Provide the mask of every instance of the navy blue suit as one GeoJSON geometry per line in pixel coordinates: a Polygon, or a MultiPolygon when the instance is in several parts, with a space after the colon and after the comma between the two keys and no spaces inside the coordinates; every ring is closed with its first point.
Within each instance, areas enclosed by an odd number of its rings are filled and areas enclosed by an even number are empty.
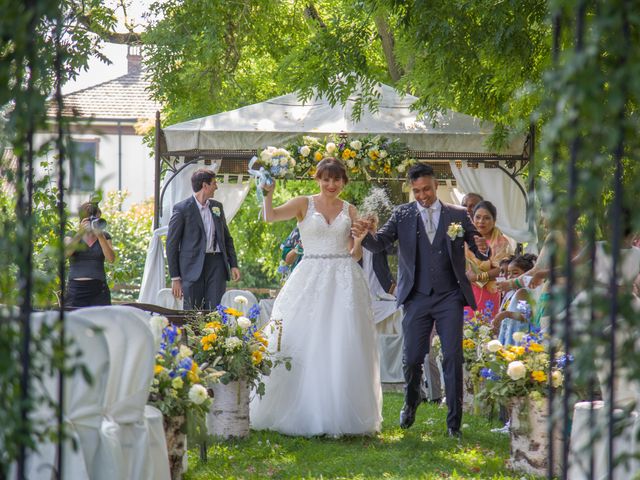
{"type": "Polygon", "coordinates": [[[398,273],[397,302],[404,307],[403,328],[403,368],[405,380],[405,404],[415,408],[420,401],[420,387],[425,356],[428,352],[430,335],[435,323],[442,344],[445,391],[448,409],[447,426],[459,431],[462,417],[462,396],[463,392],[462,371],[463,356],[462,351],[463,309],[465,305],[476,307],[472,289],[465,273],[465,242],[478,258],[485,260],[489,258],[476,248],[474,237],[480,236],[464,208],[442,203],[440,216],[433,242],[429,241],[416,203],[412,202],[398,207],[388,221],[374,236],[368,234],[361,244],[374,253],[384,250],[398,240],[398,273]],[[446,234],[451,223],[460,223],[464,231],[463,236],[452,239],[446,234]]]}

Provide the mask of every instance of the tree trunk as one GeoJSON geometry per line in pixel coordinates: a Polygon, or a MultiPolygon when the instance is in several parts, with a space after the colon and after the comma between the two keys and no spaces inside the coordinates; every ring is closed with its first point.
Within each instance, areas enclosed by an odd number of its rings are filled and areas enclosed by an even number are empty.
{"type": "Polygon", "coordinates": [[[385,18],[380,14],[375,15],[375,22],[380,39],[387,64],[387,66],[390,76],[394,83],[399,81],[403,74],[404,73],[397,63],[394,49],[395,41],[393,35],[385,18]]]}

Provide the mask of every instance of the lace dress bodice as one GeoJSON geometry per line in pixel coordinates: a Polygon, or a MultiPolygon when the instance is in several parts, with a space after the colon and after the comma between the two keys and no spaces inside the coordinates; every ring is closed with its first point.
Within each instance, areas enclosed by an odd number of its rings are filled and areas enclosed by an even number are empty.
{"type": "Polygon", "coordinates": [[[313,256],[340,255],[348,255],[350,250],[350,237],[351,221],[348,210],[349,206],[348,202],[343,202],[343,208],[330,225],[323,215],[316,210],[313,197],[309,195],[307,212],[303,220],[298,225],[304,250],[304,258],[312,258],[313,256]]]}

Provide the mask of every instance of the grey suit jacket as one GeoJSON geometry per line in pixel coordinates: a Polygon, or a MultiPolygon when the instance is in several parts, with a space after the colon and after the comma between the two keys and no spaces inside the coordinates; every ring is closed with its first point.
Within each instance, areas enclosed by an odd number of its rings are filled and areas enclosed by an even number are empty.
{"type": "MultiPolygon", "coordinates": [[[[169,224],[166,243],[166,251],[170,274],[172,278],[178,277],[188,281],[196,281],[202,272],[206,248],[206,239],[204,225],[195,198],[191,196],[175,205],[169,224]]],[[[222,204],[210,198],[209,204],[212,214],[218,245],[225,261],[226,273],[226,279],[230,280],[230,269],[237,266],[237,259],[234,244],[227,225],[222,204]]]]}
{"type": "MultiPolygon", "coordinates": [[[[397,207],[391,217],[378,231],[374,236],[368,234],[362,242],[362,246],[375,253],[384,250],[398,240],[398,279],[396,292],[398,305],[402,305],[408,298],[414,286],[416,265],[416,253],[418,233],[418,221],[422,221],[415,201],[397,207]]],[[[465,208],[443,203],[439,222],[444,225],[445,233],[451,223],[460,223],[464,230],[464,236],[452,239],[446,234],[446,243],[453,270],[461,290],[468,305],[474,308],[476,304],[470,283],[465,274],[465,251],[464,247],[465,241],[471,250],[478,258],[485,260],[489,258],[490,252],[486,255],[480,253],[475,244],[474,236],[481,236],[471,221],[465,208]]]]}

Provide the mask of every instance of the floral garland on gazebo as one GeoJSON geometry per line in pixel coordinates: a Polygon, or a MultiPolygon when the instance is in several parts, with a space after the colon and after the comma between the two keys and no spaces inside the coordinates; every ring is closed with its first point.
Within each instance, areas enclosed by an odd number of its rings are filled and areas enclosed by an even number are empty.
{"type": "Polygon", "coordinates": [[[392,139],[378,135],[352,139],[348,139],[334,135],[323,139],[310,136],[303,136],[297,141],[289,144],[282,148],[268,147],[262,150],[250,168],[261,167],[272,176],[278,178],[292,178],[308,176],[314,176],[317,163],[327,157],[333,157],[341,159],[345,164],[352,179],[367,179],[386,177],[403,177],[408,167],[417,162],[408,156],[408,147],[397,139],[392,139]]]}

